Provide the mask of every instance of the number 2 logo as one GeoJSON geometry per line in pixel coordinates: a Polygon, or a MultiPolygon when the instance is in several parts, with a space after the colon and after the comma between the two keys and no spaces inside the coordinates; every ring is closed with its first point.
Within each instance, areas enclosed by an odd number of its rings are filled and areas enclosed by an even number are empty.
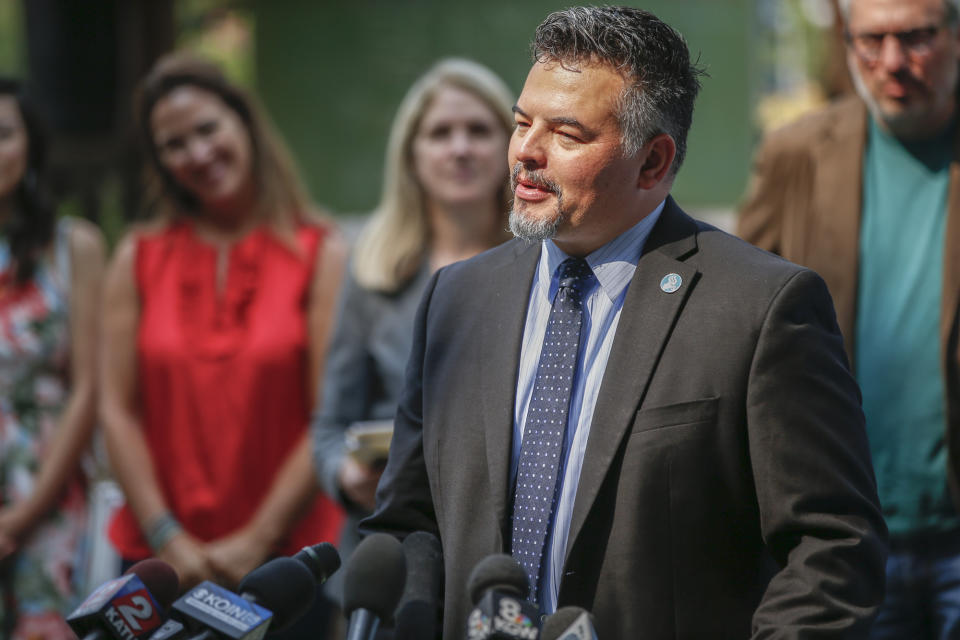
{"type": "Polygon", "coordinates": [[[150,621],[154,614],[153,608],[148,598],[142,595],[135,595],[130,600],[131,604],[121,604],[116,607],[118,611],[128,626],[136,632],[142,631],[143,627],[140,621],[150,621]]]}

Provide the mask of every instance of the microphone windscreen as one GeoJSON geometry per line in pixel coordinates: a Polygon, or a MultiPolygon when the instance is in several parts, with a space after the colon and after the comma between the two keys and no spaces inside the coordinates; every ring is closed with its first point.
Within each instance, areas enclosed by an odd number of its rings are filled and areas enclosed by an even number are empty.
{"type": "Polygon", "coordinates": [[[395,640],[434,638],[439,625],[439,612],[443,589],[443,565],[441,544],[438,538],[432,534],[424,531],[417,531],[407,536],[402,544],[406,560],[407,572],[406,584],[395,614],[395,640]]]}
{"type": "Polygon", "coordinates": [[[274,630],[282,629],[298,619],[313,605],[316,589],[316,584],[313,574],[300,562],[290,557],[279,557],[269,561],[247,574],[238,587],[239,594],[243,597],[253,596],[256,603],[272,612],[274,617],[269,629],[274,630]]]}
{"type": "Polygon", "coordinates": [[[406,562],[402,545],[396,538],[386,534],[378,533],[365,538],[356,548],[346,569],[343,588],[343,610],[348,616],[358,609],[371,610],[381,621],[390,619],[402,595],[406,579],[406,562]]]}
{"type": "Polygon", "coordinates": [[[407,577],[401,603],[413,600],[421,600],[429,602],[437,602],[442,594],[443,572],[442,547],[438,538],[429,532],[423,531],[417,531],[407,535],[402,544],[405,556],[407,569],[407,577]]]}
{"type": "Polygon", "coordinates": [[[593,626],[593,616],[584,609],[577,607],[561,607],[543,621],[543,626],[540,630],[540,640],[597,640],[597,634],[593,626]]]}
{"type": "Polygon", "coordinates": [[[527,574],[521,566],[512,556],[504,554],[494,554],[486,557],[475,566],[468,579],[468,589],[472,603],[476,605],[487,591],[495,588],[514,595],[523,601],[527,598],[530,588],[527,574]]]}
{"type": "Polygon", "coordinates": [[[170,564],[156,558],[151,558],[138,562],[131,567],[124,573],[137,575],[160,606],[167,609],[177,597],[179,590],[179,578],[176,572],[170,564]]]}
{"type": "Polygon", "coordinates": [[[318,544],[304,547],[292,557],[305,565],[312,573],[317,584],[322,584],[341,567],[341,558],[336,548],[328,542],[323,542],[318,544]]]}
{"type": "Polygon", "coordinates": [[[580,616],[587,614],[586,610],[580,607],[572,606],[568,606],[558,609],[545,619],[540,634],[540,640],[558,640],[565,631],[569,629],[580,616]]]}

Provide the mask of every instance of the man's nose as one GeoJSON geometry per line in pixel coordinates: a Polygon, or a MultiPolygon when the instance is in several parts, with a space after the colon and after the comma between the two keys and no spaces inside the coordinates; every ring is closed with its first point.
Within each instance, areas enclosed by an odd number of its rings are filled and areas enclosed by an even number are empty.
{"type": "Polygon", "coordinates": [[[888,33],[883,38],[881,42],[879,59],[882,66],[889,71],[895,71],[904,67],[907,61],[907,53],[898,37],[894,34],[888,33]]]}
{"type": "Polygon", "coordinates": [[[532,166],[539,167],[546,165],[546,152],[544,146],[544,142],[543,135],[533,127],[530,127],[523,137],[519,139],[516,149],[516,160],[527,166],[532,166]]]}

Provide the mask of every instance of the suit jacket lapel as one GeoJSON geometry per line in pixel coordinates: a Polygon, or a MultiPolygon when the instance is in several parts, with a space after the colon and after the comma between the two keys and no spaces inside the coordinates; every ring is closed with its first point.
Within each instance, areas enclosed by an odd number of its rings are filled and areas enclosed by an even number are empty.
{"type": "Polygon", "coordinates": [[[489,291],[490,303],[481,322],[480,351],[482,417],[485,435],[490,488],[496,518],[502,533],[507,517],[508,486],[517,380],[522,339],[529,301],[530,285],[540,257],[540,244],[524,245],[518,241],[516,259],[506,262],[491,270],[489,291]]]}
{"type": "Polygon", "coordinates": [[[599,491],[601,485],[640,404],[650,378],[678,315],[696,281],[697,271],[694,266],[683,263],[681,259],[696,251],[696,224],[668,197],[668,202],[649,239],[627,292],[613,344],[596,403],[573,511],[566,553],[569,556],[599,491]],[[670,295],[660,289],[661,279],[672,272],[682,277],[682,287],[670,295]]]}

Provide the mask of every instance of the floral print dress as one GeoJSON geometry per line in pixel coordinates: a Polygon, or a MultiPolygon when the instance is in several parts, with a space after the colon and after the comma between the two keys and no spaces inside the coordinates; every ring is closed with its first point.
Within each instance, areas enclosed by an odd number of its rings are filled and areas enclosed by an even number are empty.
{"type": "MultiPolygon", "coordinates": [[[[18,503],[30,497],[42,461],[56,435],[59,419],[68,397],[68,359],[69,355],[68,294],[70,263],[68,246],[69,222],[64,218],[57,225],[52,259],[41,260],[31,281],[20,286],[14,280],[9,242],[0,237],[0,507],[18,503]]],[[[0,637],[16,640],[57,640],[74,637],[62,618],[76,603],[81,578],[79,569],[86,521],[85,484],[79,471],[62,495],[59,503],[30,533],[16,554],[0,562],[0,637]]]]}

